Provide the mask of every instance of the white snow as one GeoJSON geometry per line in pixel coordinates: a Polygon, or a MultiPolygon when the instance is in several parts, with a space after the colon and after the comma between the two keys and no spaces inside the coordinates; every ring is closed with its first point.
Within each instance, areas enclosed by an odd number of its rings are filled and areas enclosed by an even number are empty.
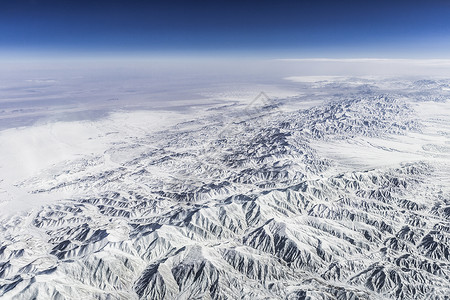
{"type": "Polygon", "coordinates": [[[47,299],[56,292],[67,298],[125,298],[173,299],[204,298],[289,299],[304,295],[314,298],[353,298],[357,294],[366,299],[443,297],[448,294],[448,212],[450,149],[450,104],[443,89],[450,81],[333,77],[321,77],[292,77],[290,82],[269,90],[280,106],[267,106],[260,110],[243,109],[250,95],[267,85],[219,89],[215,86],[196,90],[210,101],[216,99],[220,105],[211,109],[197,101],[179,100],[170,103],[190,106],[187,111],[121,110],[95,120],[50,122],[0,131],[0,296],[47,299]]]}
{"type": "Polygon", "coordinates": [[[193,116],[181,113],[165,111],[136,111],[130,112],[124,111],[122,112],[115,112],[103,119],[91,121],[55,122],[35,126],[15,128],[0,131],[0,214],[13,214],[19,211],[25,211],[33,207],[38,207],[50,201],[72,196],[66,194],[50,195],[46,196],[29,194],[30,192],[16,186],[30,177],[35,177],[54,166],[88,156],[103,156],[105,151],[111,147],[113,143],[119,142],[123,139],[142,137],[153,132],[163,130],[169,126],[174,125],[193,116]]]}

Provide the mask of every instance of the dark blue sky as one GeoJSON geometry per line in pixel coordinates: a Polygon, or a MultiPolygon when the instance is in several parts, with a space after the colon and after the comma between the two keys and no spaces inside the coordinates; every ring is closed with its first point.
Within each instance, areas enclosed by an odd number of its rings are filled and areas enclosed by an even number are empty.
{"type": "Polygon", "coordinates": [[[263,1],[172,1],[94,0],[88,1],[16,0],[6,1],[0,0],[0,53],[67,55],[115,54],[166,55],[204,55],[208,54],[255,55],[274,57],[361,57],[450,58],[450,1],[364,1],[263,1]]]}

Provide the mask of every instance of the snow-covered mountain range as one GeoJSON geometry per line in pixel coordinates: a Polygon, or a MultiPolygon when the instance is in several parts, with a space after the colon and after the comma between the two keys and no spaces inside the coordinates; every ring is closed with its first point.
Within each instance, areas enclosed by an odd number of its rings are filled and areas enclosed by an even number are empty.
{"type": "MultiPolygon", "coordinates": [[[[27,199],[55,199],[29,209],[2,217],[0,224],[0,297],[8,299],[449,299],[450,291],[450,80],[366,79],[317,78],[311,80],[294,79],[308,92],[302,95],[269,99],[263,94],[249,105],[236,101],[202,110],[198,115],[158,131],[146,131],[146,121],[129,128],[127,119],[110,126],[102,126],[97,138],[107,142],[104,149],[58,163],[37,174],[14,181],[14,188],[25,193],[27,199]]],[[[14,205],[14,190],[4,190],[4,205],[14,205]]]]}

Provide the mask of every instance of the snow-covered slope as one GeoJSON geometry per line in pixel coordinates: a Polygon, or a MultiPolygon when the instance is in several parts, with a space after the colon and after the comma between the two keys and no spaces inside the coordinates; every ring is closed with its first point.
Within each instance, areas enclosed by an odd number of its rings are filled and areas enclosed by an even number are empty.
{"type": "Polygon", "coordinates": [[[364,81],[354,90],[352,80],[309,82],[311,89],[332,91],[307,108],[295,109],[296,97],[254,103],[250,106],[226,105],[203,112],[200,116],[158,132],[143,131],[121,130],[122,124],[116,126],[117,131],[105,131],[110,142],[104,152],[64,161],[41,173],[16,183],[16,188],[27,192],[30,199],[62,197],[39,208],[1,219],[0,294],[5,299],[373,299],[447,299],[450,294],[450,106],[447,89],[449,81],[397,81],[386,88],[388,81],[364,81]]]}

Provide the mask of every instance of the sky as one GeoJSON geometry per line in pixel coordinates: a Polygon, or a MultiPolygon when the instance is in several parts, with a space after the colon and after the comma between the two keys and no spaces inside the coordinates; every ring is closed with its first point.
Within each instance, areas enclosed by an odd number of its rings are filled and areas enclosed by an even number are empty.
{"type": "Polygon", "coordinates": [[[16,0],[12,1],[0,0],[0,55],[46,55],[50,56],[129,55],[147,56],[182,55],[212,56],[217,55],[257,56],[277,58],[307,58],[326,57],[343,58],[366,57],[389,58],[450,58],[450,1],[381,0],[375,1],[322,1],[247,1],[182,1],[172,0],[160,1],[102,0],[90,1],[16,0]]]}

